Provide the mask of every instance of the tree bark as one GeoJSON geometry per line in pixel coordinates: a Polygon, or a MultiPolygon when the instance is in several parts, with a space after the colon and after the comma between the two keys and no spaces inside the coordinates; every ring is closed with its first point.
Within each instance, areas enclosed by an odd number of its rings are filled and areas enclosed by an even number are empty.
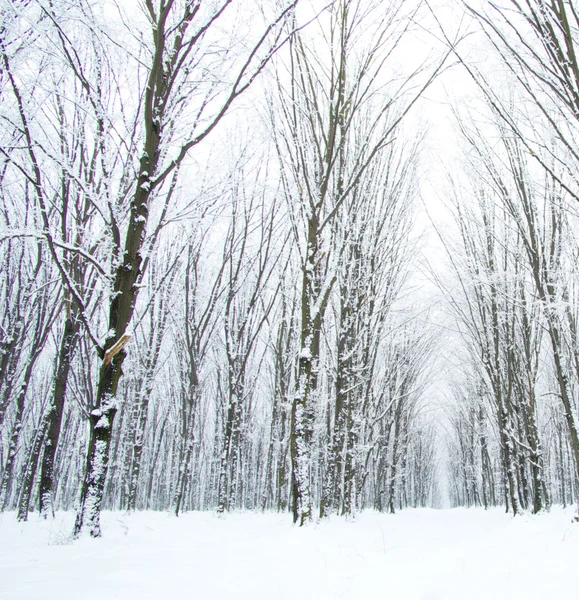
{"type": "Polygon", "coordinates": [[[48,416],[48,427],[44,445],[41,469],[39,493],[39,500],[40,514],[46,517],[50,514],[54,514],[54,468],[55,456],[59,441],[64,410],[64,404],[69,374],[80,328],[80,322],[72,315],[66,319],[62,336],[56,372],[52,402],[48,416]]]}

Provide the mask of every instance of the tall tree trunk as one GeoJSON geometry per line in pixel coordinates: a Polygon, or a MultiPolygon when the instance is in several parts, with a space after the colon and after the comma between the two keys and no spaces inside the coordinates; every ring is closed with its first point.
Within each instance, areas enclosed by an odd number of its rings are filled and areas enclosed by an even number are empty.
{"type": "MultiPolygon", "coordinates": [[[[218,485],[218,503],[217,510],[221,513],[235,508],[237,497],[236,490],[238,475],[238,467],[240,447],[240,433],[242,414],[242,387],[238,373],[231,373],[232,381],[230,387],[223,438],[218,485]]],[[[230,365],[230,369],[234,369],[234,366],[230,365]]]]}
{"type": "Polygon", "coordinates": [[[40,458],[41,450],[47,431],[48,420],[44,415],[40,423],[28,454],[28,458],[25,467],[21,476],[22,481],[20,495],[18,502],[17,517],[17,521],[27,521],[30,507],[30,500],[32,496],[32,490],[35,477],[40,458]]]}
{"type": "Polygon", "coordinates": [[[189,405],[186,409],[186,425],[183,437],[181,441],[181,448],[179,453],[177,482],[173,501],[175,514],[177,517],[182,511],[186,500],[191,478],[191,465],[193,453],[194,439],[194,433],[196,421],[197,400],[196,391],[191,391],[191,396],[189,399],[189,405]]]}
{"type": "Polygon", "coordinates": [[[122,375],[122,364],[126,356],[125,351],[121,349],[110,361],[106,357],[100,370],[97,394],[97,407],[90,413],[90,434],[84,478],[81,490],[79,510],[76,517],[73,534],[77,538],[85,528],[92,537],[101,537],[100,514],[109,459],[114,419],[118,410],[116,399],[119,381],[122,375]]]}
{"type": "Polygon", "coordinates": [[[58,358],[52,401],[48,416],[48,427],[44,446],[41,469],[39,494],[40,514],[46,518],[50,514],[54,514],[54,470],[55,456],[59,441],[64,410],[64,405],[67,385],[73,357],[78,338],[80,322],[71,314],[65,321],[58,358]]]}
{"type": "Polygon", "coordinates": [[[318,249],[319,223],[316,215],[312,215],[308,223],[308,253],[303,267],[301,305],[301,327],[297,385],[292,405],[290,428],[290,453],[292,468],[292,503],[293,521],[302,525],[311,520],[312,514],[311,481],[311,436],[313,405],[313,397],[317,388],[317,365],[320,354],[320,343],[321,325],[330,289],[325,291],[325,297],[319,298],[319,283],[320,279],[318,249]],[[313,308],[317,300],[318,306],[313,308]]]}
{"type": "Polygon", "coordinates": [[[14,470],[19,443],[22,430],[25,402],[27,392],[35,365],[40,352],[38,351],[33,354],[30,358],[23,377],[23,381],[18,391],[18,394],[15,400],[16,411],[8,446],[8,452],[0,484],[0,511],[4,511],[7,507],[14,482],[14,470]]]}

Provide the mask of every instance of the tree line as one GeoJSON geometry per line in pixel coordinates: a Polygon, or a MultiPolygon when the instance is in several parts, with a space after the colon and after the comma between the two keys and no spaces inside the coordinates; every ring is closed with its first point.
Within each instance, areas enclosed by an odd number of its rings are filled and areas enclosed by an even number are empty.
{"type": "Polygon", "coordinates": [[[576,139],[579,74],[576,52],[579,20],[574,2],[525,2],[465,4],[466,14],[471,16],[497,70],[493,73],[468,60],[462,49],[455,46],[455,56],[468,73],[478,91],[479,105],[456,110],[456,122],[462,149],[462,166],[449,185],[449,202],[457,235],[446,243],[453,277],[443,283],[463,341],[463,372],[454,385],[455,403],[449,414],[450,492],[452,502],[459,505],[490,505],[502,502],[514,515],[526,509],[537,513],[554,503],[577,504],[579,473],[578,400],[577,275],[577,216],[576,139]]]}
{"type": "Polygon", "coordinates": [[[418,327],[400,297],[412,260],[412,207],[417,191],[417,139],[402,129],[405,116],[441,67],[428,64],[401,78],[383,69],[411,23],[406,7],[347,1],[332,3],[317,14],[296,11],[297,1],[280,5],[175,1],[143,2],[132,16],[119,9],[111,19],[100,2],[50,3],[32,0],[4,4],[2,15],[3,159],[2,293],[7,307],[2,323],[2,475],[0,503],[25,520],[31,507],[48,516],[57,508],[78,508],[75,532],[99,536],[101,508],[192,510],[253,508],[291,510],[300,524],[313,517],[314,505],[325,515],[335,510],[348,515],[363,506],[425,505],[434,493],[433,429],[420,422],[420,401],[432,338],[418,327]],[[234,103],[251,93],[261,115],[234,103]],[[264,137],[254,145],[240,122],[264,137]],[[235,34],[235,27],[246,28],[243,42],[235,34]]]}

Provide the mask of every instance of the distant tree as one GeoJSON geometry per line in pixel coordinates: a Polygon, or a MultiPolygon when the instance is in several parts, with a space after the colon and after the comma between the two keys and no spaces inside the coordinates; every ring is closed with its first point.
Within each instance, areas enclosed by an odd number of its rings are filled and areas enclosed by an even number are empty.
{"type": "Polygon", "coordinates": [[[218,487],[218,513],[235,508],[238,502],[244,435],[248,427],[248,411],[259,372],[257,367],[250,368],[258,348],[261,333],[275,305],[279,283],[273,280],[288,237],[287,233],[281,234],[281,241],[275,237],[281,233],[280,222],[276,215],[279,206],[274,198],[269,207],[266,199],[261,195],[238,188],[233,192],[237,197],[233,198],[225,275],[226,283],[223,324],[227,370],[226,404],[218,487]]]}

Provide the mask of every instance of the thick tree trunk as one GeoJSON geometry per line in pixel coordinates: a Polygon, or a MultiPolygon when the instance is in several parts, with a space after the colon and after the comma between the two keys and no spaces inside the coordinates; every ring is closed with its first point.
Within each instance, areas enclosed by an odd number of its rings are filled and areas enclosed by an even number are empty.
{"type": "Polygon", "coordinates": [[[134,437],[133,449],[130,466],[129,467],[129,489],[127,499],[127,511],[132,512],[136,510],[136,504],[142,457],[144,434],[144,429],[139,425],[134,437]]]}
{"type": "Polygon", "coordinates": [[[237,486],[242,414],[243,383],[241,379],[241,374],[237,371],[234,359],[230,359],[230,365],[228,403],[224,427],[218,486],[218,502],[217,511],[221,513],[235,508],[237,500],[237,486]]]}
{"type": "Polygon", "coordinates": [[[95,408],[91,415],[91,427],[85,475],[81,490],[79,509],[73,533],[77,537],[83,528],[87,528],[91,536],[100,538],[100,513],[104,490],[104,484],[108,468],[113,423],[117,410],[117,390],[122,371],[121,366],[126,354],[123,348],[129,337],[126,332],[133,315],[139,290],[137,283],[142,275],[142,253],[148,216],[148,206],[151,190],[151,176],[155,171],[158,158],[159,130],[150,117],[146,124],[145,150],[141,158],[136,192],[131,206],[129,223],[125,239],[122,263],[116,268],[113,288],[114,292],[109,309],[109,330],[114,335],[108,338],[101,356],[103,362],[100,369],[95,408]]]}
{"type": "Polygon", "coordinates": [[[310,410],[311,395],[315,388],[316,382],[313,365],[319,358],[314,340],[315,334],[312,310],[315,299],[315,287],[318,238],[318,224],[316,216],[312,215],[308,224],[308,255],[303,266],[301,303],[301,319],[300,352],[296,393],[293,400],[291,416],[290,451],[292,470],[292,503],[293,521],[301,526],[311,519],[312,513],[310,490],[310,478],[311,458],[310,437],[308,431],[310,425],[308,417],[310,410]]]}
{"type": "Polygon", "coordinates": [[[325,481],[320,508],[320,517],[322,518],[339,509],[343,499],[344,482],[342,481],[343,465],[343,456],[345,444],[346,420],[347,384],[345,375],[346,367],[340,359],[344,351],[343,345],[345,342],[343,337],[339,342],[338,347],[335,412],[332,437],[325,471],[326,471],[325,481]]]}
{"type": "Polygon", "coordinates": [[[278,457],[278,461],[276,481],[277,509],[280,513],[288,510],[289,502],[290,486],[288,486],[287,466],[288,460],[288,445],[286,436],[288,421],[287,409],[282,407],[281,420],[280,447],[280,451],[278,457]]]}
{"type": "Polygon", "coordinates": [[[193,439],[195,420],[194,407],[189,412],[187,425],[184,437],[181,441],[182,446],[179,455],[177,483],[173,502],[175,507],[174,512],[177,517],[183,509],[190,483],[191,475],[191,462],[193,451],[194,439],[193,439]]]}
{"type": "Polygon", "coordinates": [[[0,339],[0,388],[1,392],[0,399],[0,441],[6,412],[9,402],[13,382],[16,378],[16,371],[22,353],[24,336],[23,333],[25,322],[21,315],[17,319],[13,330],[7,335],[3,335],[0,339]]]}
{"type": "Polygon", "coordinates": [[[4,511],[7,507],[14,481],[14,470],[19,442],[22,429],[22,424],[26,395],[36,360],[41,352],[36,352],[30,359],[25,371],[22,384],[19,390],[15,401],[16,407],[16,412],[9,442],[7,459],[5,463],[1,482],[0,483],[0,511],[4,511]]]}
{"type": "Polygon", "coordinates": [[[81,490],[80,505],[74,526],[73,535],[77,538],[85,528],[92,537],[101,537],[100,514],[105,482],[108,466],[114,419],[117,412],[116,398],[118,385],[122,372],[122,363],[126,355],[122,349],[109,361],[105,358],[100,370],[99,383],[97,395],[97,407],[90,414],[90,433],[85,474],[81,490]]]}
{"type": "Polygon", "coordinates": [[[515,479],[515,467],[512,452],[512,441],[509,436],[507,429],[502,399],[502,394],[497,399],[497,403],[499,435],[504,473],[505,473],[505,492],[506,512],[509,512],[509,506],[515,516],[519,513],[519,509],[516,484],[515,479]]]}
{"type": "Polygon", "coordinates": [[[292,467],[292,480],[291,484],[293,521],[302,525],[311,519],[310,476],[310,463],[311,459],[307,433],[307,418],[308,380],[307,373],[311,368],[301,363],[307,362],[300,359],[300,376],[301,384],[298,390],[298,395],[294,398],[291,417],[291,429],[290,448],[292,467]]]}
{"type": "Polygon", "coordinates": [[[357,436],[354,430],[353,409],[352,405],[353,401],[352,394],[350,390],[346,417],[345,448],[345,455],[343,493],[342,515],[350,515],[356,510],[356,485],[355,487],[357,467],[355,459],[357,436]]]}
{"type": "Polygon", "coordinates": [[[394,430],[394,435],[390,470],[390,474],[388,494],[388,510],[391,514],[395,514],[395,500],[396,490],[397,472],[399,457],[398,447],[399,447],[401,431],[401,426],[402,400],[398,399],[395,417],[394,430]]]}
{"type": "Polygon", "coordinates": [[[40,458],[41,449],[47,432],[48,419],[43,417],[37,431],[31,447],[28,453],[28,460],[21,477],[22,481],[20,495],[18,502],[17,521],[27,521],[30,507],[30,500],[32,496],[32,490],[35,477],[40,458]]]}
{"type": "Polygon", "coordinates": [[[40,513],[45,517],[54,513],[54,466],[55,456],[59,441],[64,410],[64,404],[69,374],[81,324],[74,316],[69,316],[65,322],[59,354],[54,387],[53,399],[48,418],[48,427],[44,447],[41,470],[39,495],[40,505],[40,513]]]}
{"type": "Polygon", "coordinates": [[[128,474],[129,480],[128,484],[127,505],[127,511],[134,511],[136,508],[136,503],[142,460],[142,455],[149,410],[149,401],[153,388],[153,377],[154,371],[149,371],[146,376],[146,381],[138,394],[136,411],[137,409],[137,413],[134,425],[135,429],[133,436],[131,458],[128,469],[128,474]]]}

